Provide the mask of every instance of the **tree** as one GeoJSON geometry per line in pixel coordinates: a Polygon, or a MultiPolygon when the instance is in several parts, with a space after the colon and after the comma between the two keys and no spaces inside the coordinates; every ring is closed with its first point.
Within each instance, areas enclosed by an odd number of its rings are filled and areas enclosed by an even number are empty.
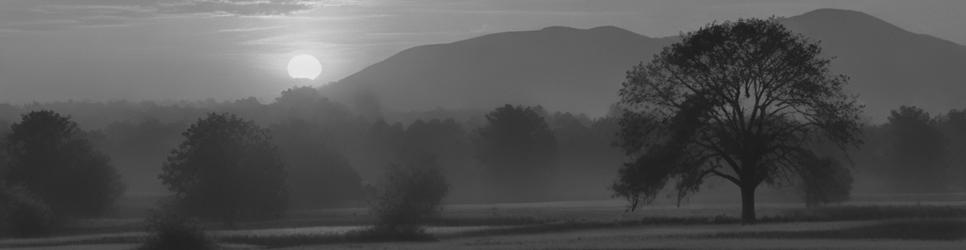
{"type": "Polygon", "coordinates": [[[801,180],[800,186],[802,198],[805,202],[807,207],[815,207],[822,204],[837,203],[847,201],[850,197],[853,179],[849,169],[834,158],[813,156],[811,159],[805,159],[806,163],[799,165],[802,169],[799,169],[801,180]]]}
{"type": "Polygon", "coordinates": [[[557,141],[558,159],[556,182],[554,186],[555,197],[566,199],[599,199],[607,197],[609,190],[600,188],[602,183],[606,183],[612,180],[615,172],[623,160],[623,152],[612,145],[618,129],[614,118],[604,117],[593,120],[582,114],[576,115],[569,113],[554,113],[547,119],[557,141]]]}
{"type": "Polygon", "coordinates": [[[889,179],[896,191],[913,192],[934,192],[945,191],[948,171],[945,164],[948,141],[936,122],[928,113],[917,107],[902,106],[897,110],[892,111],[885,126],[888,138],[887,153],[889,179]]]}
{"type": "Polygon", "coordinates": [[[830,59],[820,58],[821,48],[800,35],[792,33],[773,19],[747,19],[710,25],[684,35],[681,41],[667,47],[647,65],[641,64],[630,70],[620,92],[620,104],[624,111],[621,120],[620,144],[631,159],[619,172],[619,178],[612,188],[616,195],[629,200],[631,209],[651,201],[667,182],[675,180],[679,200],[698,190],[705,179],[712,176],[723,178],[741,188],[742,220],[747,223],[755,222],[755,190],[762,182],[779,183],[788,178],[810,153],[807,146],[819,139],[843,147],[859,144],[859,114],[862,106],[856,104],[855,97],[844,94],[842,88],[847,82],[847,77],[829,73],[830,59]]]}
{"type": "Polygon", "coordinates": [[[35,111],[23,115],[21,121],[12,125],[3,147],[8,159],[5,180],[7,185],[22,187],[34,194],[49,206],[55,216],[93,216],[100,215],[108,211],[123,192],[124,188],[119,176],[107,156],[94,148],[88,138],[88,133],[84,132],[70,118],[51,111],[35,111]]]}
{"type": "Polygon", "coordinates": [[[293,118],[333,125],[343,122],[349,121],[352,115],[348,107],[342,104],[330,100],[322,95],[319,90],[313,87],[304,86],[302,87],[294,87],[283,91],[280,97],[276,98],[275,102],[270,105],[271,110],[276,120],[292,119],[293,118]]]}
{"type": "Polygon", "coordinates": [[[421,226],[437,216],[441,207],[442,200],[447,194],[449,185],[436,163],[435,158],[428,155],[408,158],[403,164],[391,164],[385,173],[383,182],[376,189],[375,199],[371,204],[371,210],[377,221],[375,231],[390,234],[415,235],[422,234],[421,226]]]}
{"type": "Polygon", "coordinates": [[[9,124],[4,121],[0,120],[0,188],[4,188],[2,187],[5,186],[6,176],[8,169],[9,160],[7,155],[5,143],[5,139],[9,133],[9,124]]]}
{"type": "Polygon", "coordinates": [[[184,141],[175,149],[170,152],[159,177],[164,185],[175,194],[175,199],[188,214],[208,218],[220,219],[230,226],[238,219],[279,216],[285,207],[287,196],[285,180],[286,176],[283,162],[271,140],[268,130],[259,127],[254,122],[241,119],[233,115],[212,113],[194,123],[183,133],[184,141]]]}
{"type": "Polygon", "coordinates": [[[950,110],[945,116],[943,120],[942,125],[945,137],[949,139],[947,154],[947,159],[952,174],[950,176],[955,180],[952,184],[958,187],[958,191],[966,190],[966,154],[961,153],[966,151],[966,110],[950,110]]]}
{"type": "Polygon", "coordinates": [[[544,119],[542,108],[505,105],[485,115],[487,121],[486,125],[478,130],[477,151],[477,156],[486,167],[491,187],[500,199],[514,198],[519,199],[532,199],[545,198],[545,192],[549,184],[547,176],[551,175],[556,162],[557,154],[557,144],[553,133],[544,119]]]}
{"type": "Polygon", "coordinates": [[[400,159],[410,158],[414,156],[427,155],[433,155],[446,178],[453,184],[450,188],[450,201],[466,202],[471,201],[478,202],[481,190],[480,169],[474,155],[474,149],[462,125],[453,119],[434,119],[424,120],[420,119],[409,124],[406,128],[401,140],[402,147],[398,152],[400,159]]]}
{"type": "Polygon", "coordinates": [[[351,166],[348,160],[342,154],[331,147],[328,141],[330,137],[325,133],[323,125],[296,119],[288,121],[272,126],[273,139],[287,168],[291,203],[297,207],[306,208],[330,207],[349,201],[363,201],[362,179],[351,166]]]}

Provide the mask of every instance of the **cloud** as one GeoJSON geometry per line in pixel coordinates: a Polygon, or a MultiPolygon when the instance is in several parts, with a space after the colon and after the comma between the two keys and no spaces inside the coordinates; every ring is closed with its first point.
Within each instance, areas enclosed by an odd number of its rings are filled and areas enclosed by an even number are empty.
{"type": "Polygon", "coordinates": [[[302,12],[325,7],[331,7],[361,5],[358,0],[135,0],[0,0],[0,26],[5,32],[16,31],[71,29],[75,28],[127,26],[154,18],[164,18],[194,16],[206,17],[213,16],[273,16],[286,17],[302,12]]]}
{"type": "Polygon", "coordinates": [[[214,14],[250,16],[273,15],[285,15],[333,4],[341,1],[317,0],[158,0],[154,7],[162,14],[214,14]]]}

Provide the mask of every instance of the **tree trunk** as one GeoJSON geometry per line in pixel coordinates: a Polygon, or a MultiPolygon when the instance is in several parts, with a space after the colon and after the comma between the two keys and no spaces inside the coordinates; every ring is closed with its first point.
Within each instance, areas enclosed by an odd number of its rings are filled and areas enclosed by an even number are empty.
{"type": "Polygon", "coordinates": [[[748,187],[741,187],[742,211],[742,224],[753,224],[756,222],[755,205],[755,193],[756,187],[752,186],[748,187]]]}

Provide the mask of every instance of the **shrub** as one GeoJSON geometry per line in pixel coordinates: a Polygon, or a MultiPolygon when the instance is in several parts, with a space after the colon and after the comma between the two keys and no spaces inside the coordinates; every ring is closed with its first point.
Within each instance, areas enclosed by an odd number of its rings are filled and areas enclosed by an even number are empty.
{"type": "Polygon", "coordinates": [[[166,250],[170,249],[189,250],[217,249],[217,245],[212,239],[208,237],[197,221],[170,211],[155,212],[155,213],[146,219],[147,231],[151,234],[139,249],[148,250],[166,250]]]}
{"type": "Polygon", "coordinates": [[[58,217],[85,217],[102,215],[109,212],[125,189],[120,177],[107,155],[97,149],[90,141],[91,133],[85,132],[71,118],[52,111],[35,111],[22,115],[22,121],[12,124],[10,133],[4,137],[6,141],[0,146],[7,158],[4,181],[10,185],[24,187],[38,198],[43,200],[58,217]]]}
{"type": "Polygon", "coordinates": [[[384,182],[375,188],[375,199],[371,204],[371,212],[376,218],[376,224],[374,228],[365,233],[374,237],[384,237],[391,240],[414,239],[422,239],[426,236],[421,226],[438,216],[442,200],[448,191],[448,184],[432,157],[424,157],[402,164],[393,164],[387,169],[384,182]]]}
{"type": "Polygon", "coordinates": [[[0,236],[27,237],[34,237],[48,235],[56,226],[53,214],[49,206],[36,196],[25,189],[20,187],[6,189],[0,187],[0,236]]]}
{"type": "Polygon", "coordinates": [[[835,159],[826,157],[809,159],[805,167],[803,167],[800,174],[801,182],[799,189],[802,197],[805,202],[807,207],[816,207],[823,204],[835,203],[839,203],[849,200],[851,191],[853,180],[850,170],[835,159]]]}

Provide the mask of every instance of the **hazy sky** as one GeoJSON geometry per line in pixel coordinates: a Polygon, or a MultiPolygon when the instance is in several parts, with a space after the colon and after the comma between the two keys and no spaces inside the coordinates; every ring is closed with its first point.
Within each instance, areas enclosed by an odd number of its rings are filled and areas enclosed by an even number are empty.
{"type": "Polygon", "coordinates": [[[290,79],[285,70],[286,62],[296,54],[307,53],[318,57],[324,67],[318,82],[335,81],[406,48],[421,44],[449,42],[500,31],[536,29],[556,25],[584,28],[613,25],[650,36],[669,36],[713,21],[747,17],[792,16],[820,8],[837,8],[863,11],[914,32],[932,35],[966,45],[966,1],[891,0],[817,1],[710,0],[628,1],[525,0],[483,1],[451,0],[76,0],[0,0],[0,102],[20,102],[62,100],[193,100],[209,98],[222,99],[255,96],[267,102],[282,90],[299,83],[290,79]]]}

